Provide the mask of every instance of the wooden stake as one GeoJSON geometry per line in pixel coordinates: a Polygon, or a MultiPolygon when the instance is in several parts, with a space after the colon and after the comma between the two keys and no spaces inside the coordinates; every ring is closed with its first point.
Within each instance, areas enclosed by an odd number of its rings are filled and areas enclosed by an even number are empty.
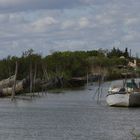
{"type": "MultiPolygon", "coordinates": [[[[45,81],[48,81],[49,79],[48,73],[47,70],[47,66],[46,68],[43,64],[42,67],[44,75],[45,81]]],[[[42,93],[46,92],[45,93],[46,95],[47,91],[46,88],[45,88],[42,93]]]]}
{"type": "Polygon", "coordinates": [[[15,98],[15,94],[16,82],[18,70],[18,62],[16,60],[16,62],[15,75],[13,88],[11,98],[11,100],[14,100],[15,98]]]}
{"type": "Polygon", "coordinates": [[[32,64],[30,64],[30,93],[32,93],[33,84],[32,71],[32,64]]]}
{"type": "Polygon", "coordinates": [[[47,69],[42,63],[42,67],[44,75],[45,80],[47,81],[49,78],[47,71],[47,69]]]}
{"type": "Polygon", "coordinates": [[[35,85],[37,72],[37,64],[35,64],[35,68],[33,80],[33,94],[35,90],[35,85]]]}
{"type": "Polygon", "coordinates": [[[89,76],[87,71],[87,88],[89,84],[89,76]]]}

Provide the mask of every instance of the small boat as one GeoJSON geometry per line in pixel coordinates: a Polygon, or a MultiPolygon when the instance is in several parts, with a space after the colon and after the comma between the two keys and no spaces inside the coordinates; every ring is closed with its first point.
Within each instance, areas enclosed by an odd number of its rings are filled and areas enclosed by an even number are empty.
{"type": "Polygon", "coordinates": [[[124,107],[140,107],[140,92],[135,92],[131,93],[125,92],[115,92],[117,93],[108,94],[106,98],[106,101],[109,106],[124,107]]]}
{"type": "Polygon", "coordinates": [[[127,82],[125,86],[121,87],[119,87],[109,88],[108,94],[106,98],[106,101],[109,106],[124,107],[140,107],[140,88],[138,88],[136,82],[135,84],[134,79],[132,79],[131,82],[127,82]]]}

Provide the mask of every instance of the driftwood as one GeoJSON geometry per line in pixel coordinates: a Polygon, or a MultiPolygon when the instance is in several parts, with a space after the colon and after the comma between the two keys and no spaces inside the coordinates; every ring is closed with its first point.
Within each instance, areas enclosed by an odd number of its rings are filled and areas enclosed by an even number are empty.
{"type": "Polygon", "coordinates": [[[13,76],[11,76],[8,78],[1,81],[0,82],[0,89],[3,88],[10,87],[14,84],[15,76],[14,74],[13,76]]]}
{"type": "Polygon", "coordinates": [[[42,80],[42,82],[40,84],[43,89],[51,88],[54,87],[58,87],[56,88],[61,87],[63,87],[64,82],[64,78],[63,77],[59,77],[57,76],[47,81],[43,80],[45,81],[42,80]]]}
{"type": "MultiPolygon", "coordinates": [[[[23,90],[26,83],[26,79],[24,79],[22,80],[17,82],[15,86],[15,93],[17,93],[23,90]]],[[[12,95],[13,89],[13,87],[8,87],[6,88],[7,87],[0,89],[0,93],[2,97],[3,96],[12,95]]]]}

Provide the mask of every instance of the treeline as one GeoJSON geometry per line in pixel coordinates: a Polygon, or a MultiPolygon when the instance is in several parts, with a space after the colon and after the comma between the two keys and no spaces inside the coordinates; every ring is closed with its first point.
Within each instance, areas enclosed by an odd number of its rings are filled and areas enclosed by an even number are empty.
{"type": "Polygon", "coordinates": [[[103,72],[102,70],[104,70],[106,75],[110,78],[113,74],[116,79],[118,75],[119,77],[119,73],[117,76],[115,75],[118,72],[114,68],[119,65],[123,65],[125,66],[127,65],[130,58],[127,47],[124,51],[123,51],[118,48],[114,48],[111,50],[101,50],[103,49],[88,51],[78,51],[72,52],[68,51],[62,52],[55,52],[52,54],[44,57],[39,54],[35,53],[32,49],[27,51],[23,53],[21,57],[12,56],[8,56],[8,57],[1,60],[0,61],[0,80],[1,80],[10,76],[14,74],[15,68],[15,63],[17,60],[18,64],[18,76],[17,76],[19,80],[24,78],[30,75],[30,71],[32,70],[33,76],[36,72],[36,78],[39,78],[45,80],[49,80],[54,78],[57,77],[63,78],[66,82],[70,80],[73,77],[82,77],[87,75],[87,73],[92,74],[99,72],[99,69],[103,72]]]}

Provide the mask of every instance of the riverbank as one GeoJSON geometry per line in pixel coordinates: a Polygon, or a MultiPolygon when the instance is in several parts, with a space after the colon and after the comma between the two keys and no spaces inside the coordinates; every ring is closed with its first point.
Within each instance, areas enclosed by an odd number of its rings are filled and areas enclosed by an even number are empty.
{"type": "MultiPolygon", "coordinates": [[[[0,79],[2,80],[11,76],[12,75],[16,75],[16,81],[20,81],[24,79],[27,80],[20,87],[21,91],[19,91],[19,88],[15,88],[15,92],[18,93],[45,91],[49,89],[68,88],[83,86],[87,83],[96,81],[99,82],[124,78],[122,75],[122,73],[130,71],[135,73],[140,74],[139,65],[140,60],[138,58],[130,57],[126,48],[124,52],[118,49],[114,48],[106,52],[103,50],[79,51],[72,52],[68,51],[64,52],[55,52],[50,55],[43,57],[41,55],[34,53],[34,50],[29,50],[20,57],[12,57],[10,56],[0,61],[0,79]]],[[[7,85],[6,89],[0,88],[1,95],[5,95],[5,91],[9,93],[9,87],[10,89],[10,94],[12,93],[12,89],[13,85],[7,85]]]]}

